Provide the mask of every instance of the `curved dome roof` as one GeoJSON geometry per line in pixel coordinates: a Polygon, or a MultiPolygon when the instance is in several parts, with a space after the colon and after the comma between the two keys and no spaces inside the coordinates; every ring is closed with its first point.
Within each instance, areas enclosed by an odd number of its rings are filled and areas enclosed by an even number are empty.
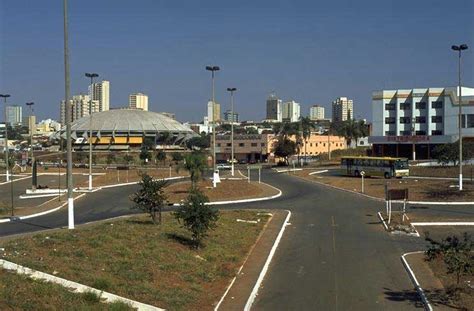
{"type": "MultiPolygon", "coordinates": [[[[134,109],[116,109],[94,113],[92,116],[92,130],[95,132],[137,132],[167,132],[183,134],[195,134],[192,130],[179,122],[164,115],[159,113],[134,109]]],[[[73,122],[71,126],[72,132],[82,132],[90,130],[90,116],[86,116],[73,122]]]]}

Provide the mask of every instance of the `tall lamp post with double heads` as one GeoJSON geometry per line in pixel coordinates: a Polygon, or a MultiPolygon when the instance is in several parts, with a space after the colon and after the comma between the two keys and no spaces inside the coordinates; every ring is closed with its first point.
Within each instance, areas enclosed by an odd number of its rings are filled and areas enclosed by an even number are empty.
{"type": "Polygon", "coordinates": [[[4,151],[5,157],[6,177],[6,182],[10,182],[9,173],[9,164],[8,166],[9,160],[8,139],[8,134],[7,115],[7,98],[11,97],[10,96],[9,94],[0,94],[0,98],[3,98],[5,106],[4,109],[5,123],[4,121],[5,127],[5,142],[4,151]]]}
{"type": "Polygon", "coordinates": [[[89,191],[93,190],[92,189],[92,116],[93,112],[92,105],[92,98],[94,90],[93,91],[94,85],[94,81],[93,83],[94,78],[100,76],[96,73],[85,73],[85,77],[90,78],[90,84],[91,92],[89,100],[89,153],[89,191]]]}
{"type": "Polygon", "coordinates": [[[234,176],[234,102],[233,93],[237,90],[234,86],[233,88],[227,88],[227,91],[229,91],[231,96],[231,175],[234,176]]]}
{"type": "Polygon", "coordinates": [[[463,190],[463,185],[462,162],[462,95],[461,72],[461,59],[462,51],[468,49],[468,46],[465,44],[458,45],[460,46],[454,45],[450,48],[453,50],[458,52],[458,86],[459,92],[458,96],[459,120],[459,125],[458,123],[459,129],[459,191],[463,190]]]}
{"type": "MultiPolygon", "coordinates": [[[[215,72],[220,70],[220,66],[206,66],[206,70],[211,71],[212,75],[212,122],[213,152],[213,174],[215,173],[216,169],[216,139],[215,130],[216,132],[215,125],[217,120],[215,120],[215,110],[216,106],[215,99],[215,84],[214,82],[215,72]]],[[[214,188],[216,186],[216,182],[214,181],[213,180],[213,184],[214,188]]]]}

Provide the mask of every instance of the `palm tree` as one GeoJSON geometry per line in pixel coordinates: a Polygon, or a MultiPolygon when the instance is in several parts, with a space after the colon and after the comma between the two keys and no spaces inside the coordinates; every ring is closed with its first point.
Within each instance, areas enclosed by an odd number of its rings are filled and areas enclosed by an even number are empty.
{"type": "Polygon", "coordinates": [[[200,179],[204,172],[207,168],[206,158],[204,154],[200,152],[195,151],[190,154],[189,154],[185,157],[183,165],[186,170],[190,173],[190,176],[192,184],[192,188],[195,189],[196,187],[197,181],[200,179]]]}
{"type": "Polygon", "coordinates": [[[307,154],[307,141],[311,136],[312,131],[315,129],[315,126],[313,122],[312,123],[309,117],[302,117],[300,121],[301,127],[301,131],[304,142],[305,152],[305,157],[307,154]]]}

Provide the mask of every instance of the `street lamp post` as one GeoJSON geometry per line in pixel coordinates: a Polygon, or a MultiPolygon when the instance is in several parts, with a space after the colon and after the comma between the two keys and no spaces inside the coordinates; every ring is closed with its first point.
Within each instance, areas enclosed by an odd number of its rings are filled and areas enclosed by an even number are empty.
{"type": "Polygon", "coordinates": [[[7,102],[7,98],[11,97],[10,96],[9,94],[0,94],[0,98],[3,98],[4,100],[5,108],[4,106],[5,124],[5,141],[4,152],[5,156],[6,176],[6,182],[8,182],[10,181],[9,174],[9,164],[8,166],[9,160],[8,140],[8,134],[7,115],[7,106],[6,108],[7,102]]]}
{"type": "MultiPolygon", "coordinates": [[[[216,169],[216,137],[215,133],[216,129],[215,125],[217,120],[215,120],[215,105],[216,107],[215,98],[215,81],[214,83],[215,72],[220,70],[220,66],[205,66],[206,70],[211,71],[212,75],[212,122],[213,144],[213,174],[215,173],[216,169]]],[[[216,182],[213,177],[213,187],[216,187],[216,182]]]]}
{"type": "Polygon", "coordinates": [[[234,88],[227,88],[227,91],[229,91],[231,96],[231,175],[234,176],[234,104],[233,93],[237,90],[234,86],[234,88]]]}
{"type": "Polygon", "coordinates": [[[415,146],[416,148],[415,141],[416,132],[415,127],[416,123],[416,119],[414,116],[412,119],[412,128],[411,126],[412,134],[412,160],[415,161],[416,159],[416,151],[415,146]]]}
{"type": "MultiPolygon", "coordinates": [[[[30,111],[30,116],[28,124],[30,132],[30,146],[31,156],[30,158],[33,164],[33,127],[31,124],[31,122],[33,114],[33,108],[34,102],[27,102],[26,104],[30,111]]],[[[27,154],[27,161],[28,159],[28,152],[27,154]]]]}
{"type": "Polygon", "coordinates": [[[63,16],[64,38],[64,63],[65,91],[66,121],[66,138],[67,142],[66,146],[67,150],[67,181],[68,223],[68,229],[74,229],[74,206],[73,191],[72,158],[72,148],[71,125],[71,118],[72,110],[71,112],[70,91],[70,75],[69,60],[68,37],[68,12],[67,10],[68,4],[67,0],[63,0],[63,16]]]}
{"type": "Polygon", "coordinates": [[[90,78],[91,84],[91,93],[89,101],[89,184],[88,182],[89,187],[88,187],[90,192],[92,189],[92,116],[93,112],[92,108],[92,104],[93,84],[94,86],[93,80],[94,78],[100,76],[96,73],[85,73],[86,77],[90,78]]]}
{"type": "Polygon", "coordinates": [[[459,129],[459,191],[463,190],[462,163],[462,104],[461,69],[461,52],[468,49],[468,47],[465,43],[458,46],[454,45],[450,48],[453,50],[458,52],[458,76],[459,94],[458,98],[459,118],[459,125],[458,123],[459,129]]]}

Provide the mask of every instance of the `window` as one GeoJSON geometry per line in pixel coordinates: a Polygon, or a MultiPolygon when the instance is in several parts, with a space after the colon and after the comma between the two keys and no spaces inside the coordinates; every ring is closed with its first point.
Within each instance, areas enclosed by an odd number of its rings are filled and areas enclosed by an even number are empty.
{"type": "Polygon", "coordinates": [[[239,147],[245,147],[245,143],[239,143],[239,147]]]}
{"type": "Polygon", "coordinates": [[[388,103],[390,104],[385,104],[385,110],[394,110],[396,109],[396,105],[393,103],[388,103]]]}
{"type": "Polygon", "coordinates": [[[221,143],[217,143],[217,146],[220,147],[221,147],[221,143]]]}
{"type": "Polygon", "coordinates": [[[411,108],[411,104],[407,102],[403,103],[400,103],[400,110],[410,110],[411,108]]]}
{"type": "Polygon", "coordinates": [[[396,135],[395,131],[385,131],[385,135],[388,136],[395,136],[396,135]]]}
{"type": "Polygon", "coordinates": [[[233,145],[231,143],[227,143],[227,147],[231,147],[233,145]]]}
{"type": "Polygon", "coordinates": [[[432,130],[431,135],[436,136],[443,135],[441,130],[432,130]]]}
{"type": "Polygon", "coordinates": [[[318,143],[316,143],[315,146],[318,147],[318,143]]]}
{"type": "Polygon", "coordinates": [[[310,143],[310,147],[313,147],[313,145],[314,144],[310,143]]]}
{"type": "Polygon", "coordinates": [[[395,117],[386,117],[385,119],[385,123],[388,124],[394,124],[395,122],[395,117]]]}
{"type": "Polygon", "coordinates": [[[417,131],[416,130],[415,135],[419,136],[418,135],[422,136],[427,134],[426,133],[426,132],[421,130],[417,131]]]}
{"type": "Polygon", "coordinates": [[[402,130],[404,131],[400,131],[400,135],[403,136],[409,136],[411,135],[411,131],[407,130],[402,130]]]}
{"type": "Polygon", "coordinates": [[[415,118],[415,123],[426,123],[426,117],[422,116],[419,116],[415,118]]]}
{"type": "Polygon", "coordinates": [[[436,109],[439,108],[443,108],[443,101],[432,101],[432,108],[436,109]]]}
{"type": "Polygon", "coordinates": [[[251,143],[251,147],[256,147],[259,145],[256,143],[251,143]]]}
{"type": "Polygon", "coordinates": [[[474,128],[474,114],[468,114],[467,117],[467,128],[474,128]]]}
{"type": "Polygon", "coordinates": [[[442,116],[432,116],[431,118],[431,122],[434,123],[442,123],[443,121],[443,120],[442,116]]]}
{"type": "Polygon", "coordinates": [[[417,110],[418,109],[426,109],[426,102],[416,102],[415,106],[417,110]]]}
{"type": "Polygon", "coordinates": [[[265,147],[265,143],[261,143],[261,147],[265,147]]]}
{"type": "Polygon", "coordinates": [[[407,124],[411,123],[410,117],[400,117],[400,123],[403,124],[407,124]]]}
{"type": "Polygon", "coordinates": [[[326,145],[327,144],[323,143],[323,147],[326,147],[326,145]]]}

